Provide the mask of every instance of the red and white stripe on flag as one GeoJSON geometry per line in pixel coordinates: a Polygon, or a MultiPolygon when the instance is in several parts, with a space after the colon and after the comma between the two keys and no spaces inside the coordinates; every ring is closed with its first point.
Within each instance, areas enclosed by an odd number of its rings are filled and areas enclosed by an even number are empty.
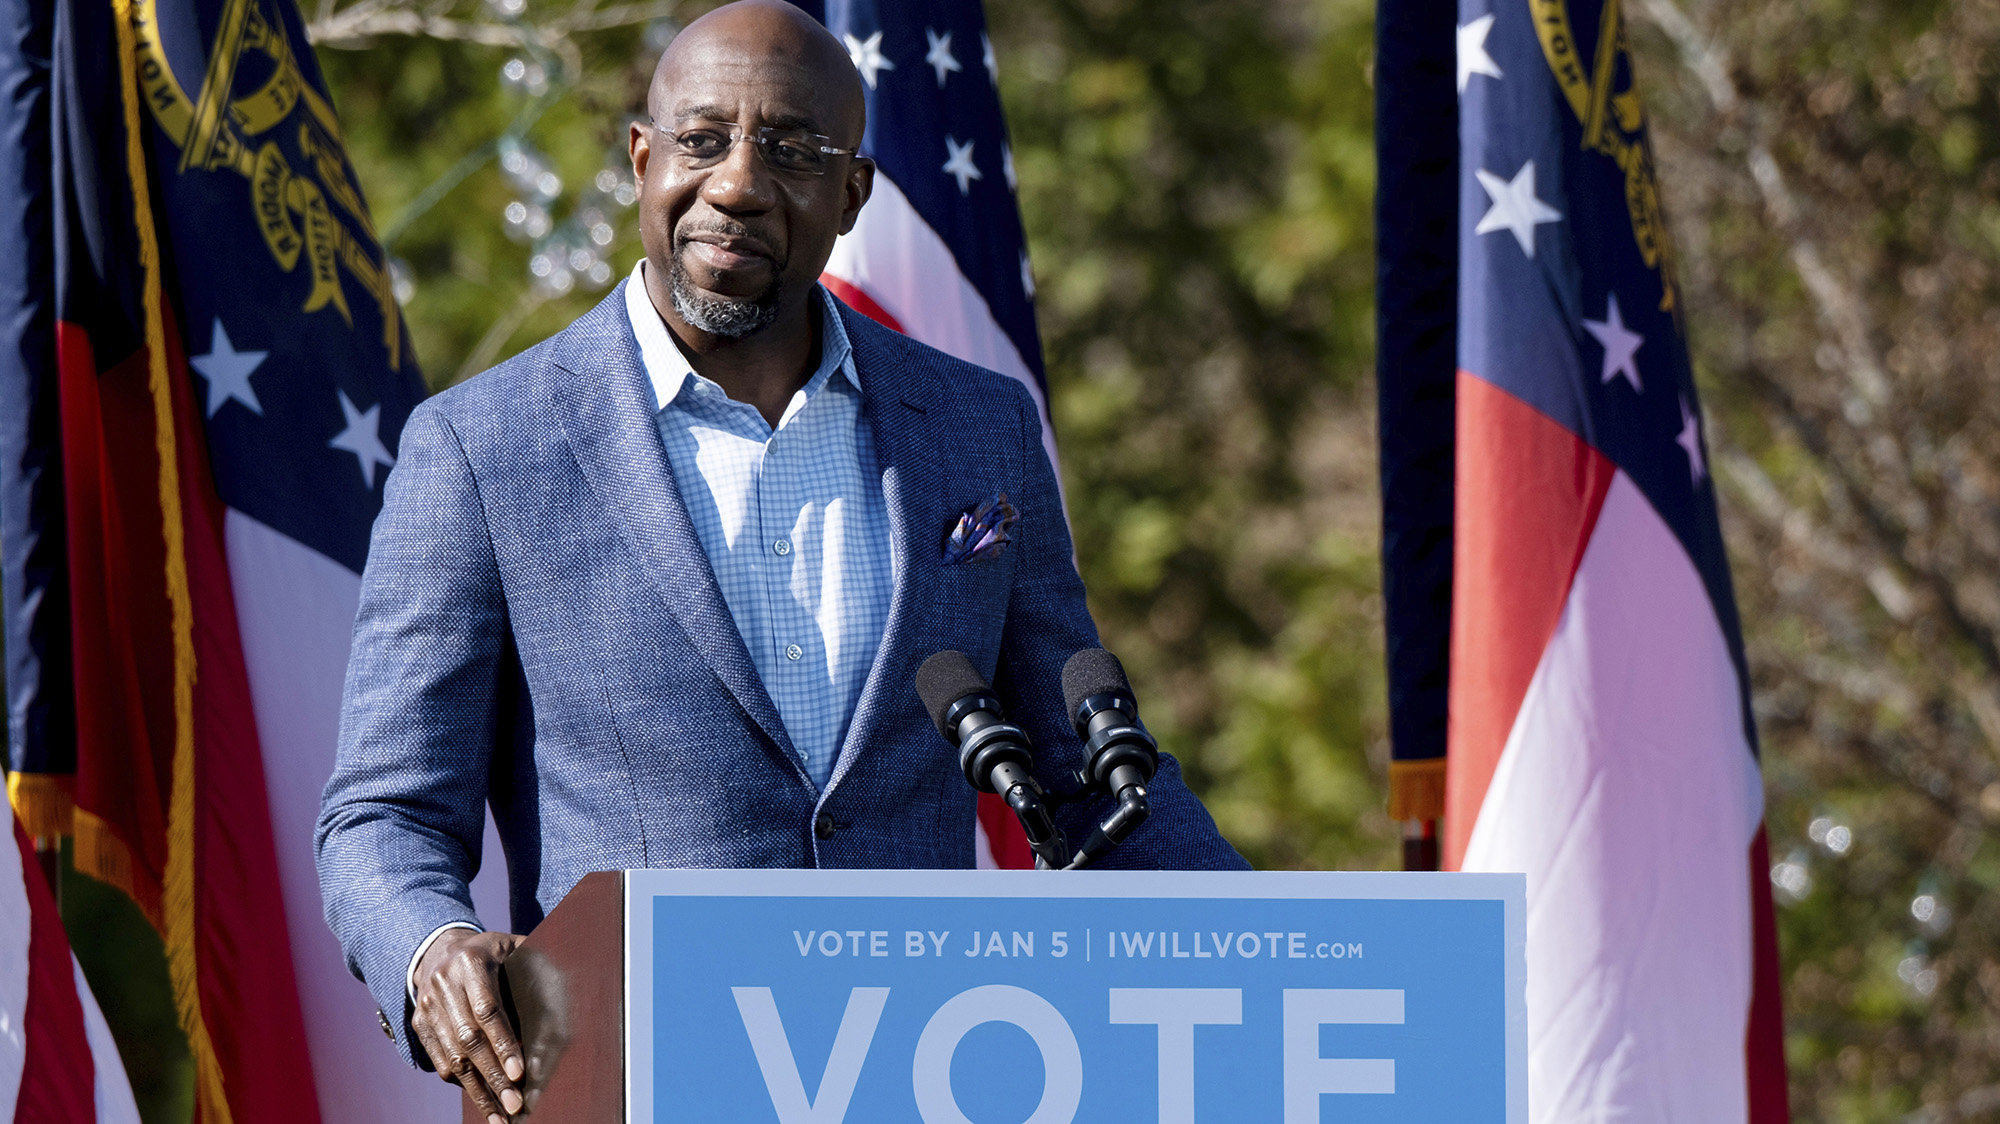
{"type": "MultiPolygon", "coordinates": [[[[371,994],[347,972],[339,944],[324,922],[313,850],[313,831],[322,788],[333,767],[345,670],[360,591],[359,574],[233,508],[225,515],[224,536],[231,586],[263,763],[288,936],[320,1118],[327,1124],[377,1124],[456,1119],[462,1098],[455,1088],[405,1064],[379,1029],[371,994]]],[[[509,917],[500,844],[489,817],[483,851],[489,858],[471,887],[476,908],[488,926],[502,927],[509,917]]]]}
{"type": "MultiPolygon", "coordinates": [[[[1055,451],[1044,393],[1016,345],[994,319],[984,299],[960,270],[952,251],[886,175],[877,174],[873,193],[851,232],[839,240],[821,281],[850,306],[891,328],[956,357],[1016,378],[1030,391],[1042,413],[1044,445],[1054,463],[1055,451]]],[[[981,794],[974,851],[979,869],[1029,869],[1034,859],[1019,825],[999,797],[981,794]]]]}
{"type": "Polygon", "coordinates": [[[0,1120],[20,1124],[137,1124],[139,1116],[123,1065],[108,1027],[72,953],[52,895],[25,834],[14,821],[11,808],[0,802],[11,844],[0,846],[0,1120]]]}
{"type": "Polygon", "coordinates": [[[1761,777],[1745,732],[1742,690],[1715,607],[1687,551],[1626,473],[1546,415],[1479,377],[1458,379],[1458,455],[1445,865],[1453,870],[1526,872],[1530,1118],[1538,1123],[1606,1120],[1760,1122],[1784,1117],[1783,1061],[1751,1027],[1776,1012],[1776,969],[1763,850],[1761,777]]]}
{"type": "Polygon", "coordinates": [[[995,320],[984,298],[962,272],[951,250],[887,175],[877,174],[873,193],[851,232],[838,240],[822,279],[829,288],[858,311],[941,351],[1019,380],[1033,396],[1044,419],[1044,445],[1054,463],[1055,449],[1044,392],[1016,345],[995,320]]]}

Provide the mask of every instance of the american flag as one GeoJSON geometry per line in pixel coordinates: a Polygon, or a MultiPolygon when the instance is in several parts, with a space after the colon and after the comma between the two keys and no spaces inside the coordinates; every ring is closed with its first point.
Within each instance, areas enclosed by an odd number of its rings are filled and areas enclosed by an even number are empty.
{"type": "Polygon", "coordinates": [[[1782,1121],[1787,1115],[1760,775],[1743,646],[1644,116],[1617,5],[1551,0],[1459,0],[1456,23],[1384,1],[1378,47],[1382,131],[1384,255],[1384,468],[1389,584],[1415,581],[1429,509],[1451,543],[1447,598],[1409,587],[1390,597],[1392,678],[1406,676],[1399,736],[1434,737],[1437,676],[1421,677],[1423,643],[1440,669],[1449,637],[1443,860],[1448,869],[1527,872],[1531,1120],[1782,1121]],[[1455,461],[1455,497],[1440,510],[1426,474],[1455,461]],[[1457,356],[1414,337],[1420,321],[1438,313],[1457,356]],[[1411,294],[1442,277],[1448,299],[1428,304],[1411,294]]]}
{"type": "MultiPolygon", "coordinates": [[[[1043,411],[1045,445],[1054,459],[1040,344],[1033,311],[1034,283],[1015,191],[1015,171],[998,93],[999,67],[978,0],[939,0],[929,3],[827,0],[822,20],[845,45],[864,83],[868,124],[861,150],[879,164],[874,190],[853,231],[838,242],[823,281],[854,308],[933,347],[1022,381],[1043,411]]],[[[981,795],[977,848],[981,866],[1030,867],[1034,864],[1019,827],[999,798],[981,795]]]]}

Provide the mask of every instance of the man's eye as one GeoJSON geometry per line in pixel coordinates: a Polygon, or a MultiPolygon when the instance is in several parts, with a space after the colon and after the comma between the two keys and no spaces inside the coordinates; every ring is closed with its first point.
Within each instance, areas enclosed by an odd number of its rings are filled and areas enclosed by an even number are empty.
{"type": "Polygon", "coordinates": [[[705,131],[696,131],[681,134],[678,139],[679,146],[690,155],[700,156],[713,155],[726,149],[728,141],[719,134],[705,131]]]}
{"type": "Polygon", "coordinates": [[[773,154],[778,161],[790,166],[810,166],[818,163],[820,153],[813,147],[801,141],[780,141],[772,146],[773,154]]]}

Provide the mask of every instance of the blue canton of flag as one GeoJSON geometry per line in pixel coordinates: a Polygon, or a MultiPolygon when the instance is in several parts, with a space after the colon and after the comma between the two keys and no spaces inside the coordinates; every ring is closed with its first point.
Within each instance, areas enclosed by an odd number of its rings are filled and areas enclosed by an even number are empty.
{"type": "Polygon", "coordinates": [[[217,491],[228,506],[358,573],[401,425],[425,392],[395,298],[389,262],[381,249],[314,57],[292,4],[185,5],[141,4],[158,21],[139,32],[146,131],[160,175],[166,241],[190,367],[196,376],[217,491]],[[245,93],[267,87],[285,92],[251,110],[208,115],[203,84],[218,73],[245,93]],[[205,20],[241,20],[244,44],[238,57],[212,60],[205,20]]]}
{"type": "Polygon", "coordinates": [[[1040,402],[1046,381],[1032,303],[1034,283],[1015,194],[1016,175],[998,93],[998,65],[978,0],[901,4],[865,0],[828,0],[824,22],[845,45],[863,81],[868,119],[861,150],[879,165],[877,188],[855,231],[838,246],[827,273],[859,292],[900,328],[917,339],[1027,382],[1040,402]]]}
{"type": "Polygon", "coordinates": [[[1457,40],[1461,135],[1461,297],[1459,366],[1530,404],[1601,452],[1631,477],[1690,553],[1731,640],[1733,659],[1742,667],[1735,606],[1706,459],[1699,406],[1679,317],[1679,301],[1640,103],[1618,25],[1608,49],[1578,53],[1598,41],[1598,6],[1539,0],[1518,6],[1464,0],[1457,40]]]}

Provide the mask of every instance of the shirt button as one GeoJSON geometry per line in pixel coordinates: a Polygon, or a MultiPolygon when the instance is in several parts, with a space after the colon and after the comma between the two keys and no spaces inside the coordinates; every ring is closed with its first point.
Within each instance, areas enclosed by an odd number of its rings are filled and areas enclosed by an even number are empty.
{"type": "Polygon", "coordinates": [[[791,644],[785,650],[785,654],[788,660],[797,661],[801,659],[803,655],[803,650],[799,645],[791,644]]]}
{"type": "Polygon", "coordinates": [[[815,835],[822,840],[831,840],[836,833],[836,824],[830,814],[822,813],[816,817],[814,825],[815,835]]]}
{"type": "Polygon", "coordinates": [[[786,539],[779,539],[774,543],[773,548],[774,552],[781,556],[786,556],[790,554],[792,550],[792,544],[786,539]]]}

